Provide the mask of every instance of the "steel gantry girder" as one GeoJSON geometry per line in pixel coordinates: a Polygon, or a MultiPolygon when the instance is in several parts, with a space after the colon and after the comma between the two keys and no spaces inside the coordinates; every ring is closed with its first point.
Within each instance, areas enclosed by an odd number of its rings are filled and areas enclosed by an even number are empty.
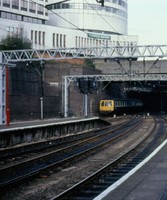
{"type": "Polygon", "coordinates": [[[120,46],[100,47],[78,48],[67,48],[45,49],[36,49],[22,50],[2,51],[2,55],[5,61],[8,62],[14,62],[29,61],[50,60],[58,60],[74,58],[82,58],[80,59],[87,58],[108,58],[112,59],[117,58],[128,58],[159,57],[167,57],[167,45],[144,45],[142,46],[120,46]]]}
{"type": "MultiPolygon", "coordinates": [[[[167,45],[145,45],[141,46],[116,46],[100,47],[78,48],[67,48],[45,49],[14,50],[10,51],[0,51],[0,61],[3,61],[4,64],[14,63],[18,62],[35,61],[59,60],[68,59],[84,59],[88,58],[95,59],[102,59],[106,58],[113,59],[128,59],[130,60],[140,58],[163,58],[167,57],[167,45]]],[[[167,74],[152,74],[148,73],[142,74],[127,74],[123,74],[101,75],[95,75],[96,81],[138,81],[142,81],[146,80],[150,81],[157,80],[167,80],[167,74]]],[[[63,81],[64,85],[63,89],[64,101],[64,116],[67,117],[68,115],[68,87],[71,81],[75,81],[78,76],[65,76],[63,81]]]]}
{"type": "Polygon", "coordinates": [[[167,81],[167,74],[161,73],[151,73],[147,74],[141,73],[137,73],[135,74],[131,74],[133,75],[127,74],[120,74],[102,75],[103,74],[95,75],[75,75],[63,76],[63,79],[67,79],[67,86],[69,86],[71,82],[73,82],[77,81],[78,78],[83,78],[87,79],[89,78],[93,78],[97,81],[101,82],[106,81],[130,81],[128,80],[135,81],[146,81],[144,80],[151,81],[167,81]]]}
{"type": "Polygon", "coordinates": [[[68,88],[71,82],[76,82],[78,78],[82,78],[86,79],[93,78],[98,82],[102,82],[107,81],[109,82],[114,81],[135,81],[167,81],[167,74],[163,74],[151,73],[147,74],[143,73],[139,73],[137,74],[121,74],[103,75],[81,75],[67,76],[63,76],[63,85],[62,90],[63,88],[62,94],[63,96],[62,101],[63,99],[63,104],[62,106],[64,110],[63,109],[64,115],[64,117],[68,117],[68,88]]]}

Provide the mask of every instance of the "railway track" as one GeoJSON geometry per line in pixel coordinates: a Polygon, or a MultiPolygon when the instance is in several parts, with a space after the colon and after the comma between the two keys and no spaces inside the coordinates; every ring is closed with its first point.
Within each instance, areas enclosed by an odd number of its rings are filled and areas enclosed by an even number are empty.
{"type": "MultiPolygon", "coordinates": [[[[73,133],[61,136],[57,136],[56,138],[45,141],[38,142],[22,145],[15,146],[15,147],[0,149],[0,166],[1,164],[3,165],[9,162],[26,157],[32,154],[38,153],[48,152],[57,149],[65,147],[67,143],[69,144],[73,144],[80,140],[82,140],[96,135],[99,130],[99,128],[96,128],[91,130],[78,133],[73,133]]],[[[115,129],[119,126],[122,126],[129,122],[133,117],[131,116],[127,116],[119,119],[113,119],[113,118],[107,121],[109,125],[103,128],[106,129],[112,125],[112,129],[114,130],[115,129]]]]}
{"type": "Polygon", "coordinates": [[[111,127],[101,130],[98,131],[98,134],[88,139],[83,140],[82,142],[78,142],[78,143],[46,154],[35,158],[24,161],[12,166],[6,167],[0,170],[0,188],[1,192],[5,192],[5,188],[13,187],[13,185],[20,184],[21,182],[25,182],[28,179],[30,179],[40,175],[42,173],[48,173],[48,170],[52,169],[57,170],[57,167],[63,166],[75,161],[76,163],[76,159],[82,159],[90,154],[95,153],[101,148],[105,148],[104,147],[107,143],[112,142],[117,138],[121,137],[131,131],[142,123],[142,118],[137,117],[139,118],[134,118],[134,119],[118,128],[118,127],[113,130],[113,128],[111,127]]]}
{"type": "Polygon", "coordinates": [[[134,148],[131,149],[127,152],[105,166],[96,172],[70,188],[58,195],[52,198],[51,200],[89,200],[96,199],[96,196],[102,192],[117,181],[131,170],[136,166],[143,160],[156,148],[167,138],[166,129],[166,121],[165,119],[160,117],[156,117],[155,119],[155,123],[154,127],[152,131],[152,137],[148,136],[140,143],[134,148]]]}

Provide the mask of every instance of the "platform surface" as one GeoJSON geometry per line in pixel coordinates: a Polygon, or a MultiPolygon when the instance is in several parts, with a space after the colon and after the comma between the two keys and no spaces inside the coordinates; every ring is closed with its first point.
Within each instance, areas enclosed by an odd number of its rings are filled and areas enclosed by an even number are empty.
{"type": "Polygon", "coordinates": [[[99,117],[82,118],[76,117],[73,117],[69,118],[60,118],[48,119],[38,120],[17,122],[13,122],[8,125],[4,124],[0,125],[0,132],[3,132],[12,130],[16,130],[30,128],[36,127],[49,126],[59,124],[71,123],[73,122],[86,121],[99,119],[99,117]]]}
{"type": "Polygon", "coordinates": [[[167,200],[167,144],[165,144],[163,148],[150,160],[145,164],[135,173],[131,176],[128,179],[115,189],[106,196],[101,199],[106,200],[167,200]]]}

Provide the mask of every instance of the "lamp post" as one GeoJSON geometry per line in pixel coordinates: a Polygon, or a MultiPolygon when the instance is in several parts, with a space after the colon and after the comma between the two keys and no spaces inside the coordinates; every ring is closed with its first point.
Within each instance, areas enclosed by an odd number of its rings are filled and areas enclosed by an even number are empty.
{"type": "Polygon", "coordinates": [[[40,66],[40,70],[41,84],[41,95],[40,99],[41,111],[41,121],[44,117],[44,116],[43,112],[44,114],[43,105],[44,89],[44,71],[43,67],[44,69],[43,65],[43,61],[41,60],[40,66]]]}
{"type": "Polygon", "coordinates": [[[39,64],[40,65],[36,65],[35,62],[28,63],[25,65],[29,66],[30,63],[33,67],[34,65],[34,68],[33,68],[37,73],[39,76],[40,88],[41,86],[40,95],[40,119],[43,120],[44,116],[44,111],[43,106],[44,108],[43,104],[44,106],[43,102],[44,94],[44,65],[45,63],[42,59],[39,64]]]}

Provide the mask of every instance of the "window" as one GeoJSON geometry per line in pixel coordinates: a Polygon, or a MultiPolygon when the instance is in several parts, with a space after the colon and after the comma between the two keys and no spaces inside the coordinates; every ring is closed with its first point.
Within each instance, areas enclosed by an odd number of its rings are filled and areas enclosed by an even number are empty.
{"type": "Polygon", "coordinates": [[[94,46],[92,44],[92,39],[90,39],[90,47],[94,46]]]}
{"type": "Polygon", "coordinates": [[[60,9],[61,8],[60,5],[62,4],[54,4],[53,8],[54,7],[53,9],[60,9]]]}
{"type": "Polygon", "coordinates": [[[118,0],[113,0],[113,3],[117,4],[118,2],[118,0]]]}
{"type": "Polygon", "coordinates": [[[112,106],[112,102],[110,100],[108,106],[112,106]]]}
{"type": "Polygon", "coordinates": [[[37,31],[35,31],[35,44],[37,44],[37,31]]]}
{"type": "Polygon", "coordinates": [[[21,15],[17,15],[17,19],[18,21],[22,21],[22,19],[21,15]]]}
{"type": "Polygon", "coordinates": [[[118,4],[125,8],[127,8],[127,5],[124,1],[120,0],[118,2],[118,4]]]}
{"type": "Polygon", "coordinates": [[[40,24],[45,24],[44,21],[43,21],[39,19],[37,19],[37,23],[40,24]]]}
{"type": "Polygon", "coordinates": [[[83,40],[84,40],[82,36],[81,39],[80,47],[83,47],[84,43],[83,45],[83,40]]]}
{"type": "Polygon", "coordinates": [[[105,102],[105,106],[108,106],[108,102],[105,102]]]}
{"type": "Polygon", "coordinates": [[[39,39],[38,37],[39,41],[39,44],[41,44],[41,31],[39,31],[39,39]]]}
{"type": "Polygon", "coordinates": [[[28,17],[24,16],[23,19],[23,21],[28,22],[28,17]]]}
{"type": "Polygon", "coordinates": [[[33,30],[31,30],[31,41],[33,41],[33,30]]]}
{"type": "Polygon", "coordinates": [[[15,20],[17,19],[17,15],[16,14],[12,14],[12,19],[15,20]]]}
{"type": "Polygon", "coordinates": [[[43,45],[45,45],[45,32],[43,32],[43,45]]]}
{"type": "Polygon", "coordinates": [[[22,0],[21,3],[21,10],[26,11],[27,11],[28,5],[28,1],[26,0],[22,0]]]}
{"type": "MultiPolygon", "coordinates": [[[[23,21],[27,22],[34,23],[42,24],[42,20],[38,20],[37,18],[28,17],[24,16],[23,19],[23,21]]],[[[21,17],[20,15],[20,19],[21,21],[21,17]]]]}
{"type": "Polygon", "coordinates": [[[60,47],[62,47],[62,34],[60,34],[60,47]]]}
{"type": "Polygon", "coordinates": [[[95,39],[93,39],[93,47],[95,47],[95,39]]]}
{"type": "Polygon", "coordinates": [[[45,16],[48,16],[48,11],[45,10],[45,16]]]}
{"type": "Polygon", "coordinates": [[[43,15],[44,11],[44,7],[41,5],[37,5],[37,13],[43,15]]]}
{"type": "Polygon", "coordinates": [[[81,40],[79,36],[78,38],[78,42],[79,40],[78,47],[80,47],[81,40]]]}
{"type": "Polygon", "coordinates": [[[53,37],[52,42],[53,47],[55,47],[55,33],[53,33],[53,37]]]}
{"type": "Polygon", "coordinates": [[[12,8],[17,9],[19,8],[19,1],[17,0],[13,0],[12,3],[12,8]]]}
{"type": "Polygon", "coordinates": [[[64,4],[66,3],[62,4],[62,9],[66,9],[70,8],[70,5],[68,4],[64,4]]]}
{"type": "Polygon", "coordinates": [[[86,47],[86,38],[84,38],[84,46],[81,47],[86,47]]]}
{"type": "Polygon", "coordinates": [[[10,0],[3,0],[3,6],[6,7],[10,7],[10,0]]]}
{"type": "Polygon", "coordinates": [[[87,40],[87,47],[90,47],[90,38],[85,39],[87,40]]]}
{"type": "Polygon", "coordinates": [[[101,106],[104,106],[104,101],[102,101],[101,104],[101,106]]]}
{"type": "Polygon", "coordinates": [[[59,47],[59,34],[56,34],[56,47],[59,47]]]}
{"type": "Polygon", "coordinates": [[[96,38],[96,47],[98,47],[98,40],[96,38]]]}
{"type": "Polygon", "coordinates": [[[28,18],[28,22],[32,23],[33,22],[33,18],[29,17],[28,18]]]}
{"type": "Polygon", "coordinates": [[[32,18],[32,23],[38,23],[38,20],[36,18],[32,18]]]}
{"type": "Polygon", "coordinates": [[[7,17],[7,13],[3,12],[1,12],[1,16],[2,18],[6,18],[7,17]]]}
{"type": "Polygon", "coordinates": [[[11,27],[9,26],[8,25],[7,30],[9,33],[10,34],[12,35],[14,32],[14,27],[11,27]]]}
{"type": "Polygon", "coordinates": [[[12,18],[12,14],[11,13],[7,13],[7,19],[11,19],[12,18]]]}
{"type": "Polygon", "coordinates": [[[99,42],[100,46],[102,46],[102,41],[100,39],[99,42]]]}
{"type": "Polygon", "coordinates": [[[75,46],[78,47],[78,40],[77,42],[78,38],[76,35],[75,42],[75,46]]]}
{"type": "Polygon", "coordinates": [[[35,13],[36,5],[35,3],[31,2],[29,4],[29,11],[33,13],[35,13]]]}
{"type": "Polygon", "coordinates": [[[66,47],[66,35],[64,35],[64,45],[62,46],[66,47]]]}

